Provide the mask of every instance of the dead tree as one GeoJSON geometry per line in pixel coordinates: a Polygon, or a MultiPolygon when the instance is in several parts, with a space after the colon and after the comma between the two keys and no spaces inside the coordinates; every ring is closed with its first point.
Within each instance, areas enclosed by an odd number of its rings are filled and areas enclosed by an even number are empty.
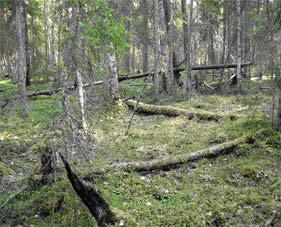
{"type": "Polygon", "coordinates": [[[76,193],[87,207],[95,219],[99,227],[104,227],[110,224],[114,225],[117,221],[117,219],[115,215],[111,210],[109,205],[104,199],[100,193],[97,188],[94,187],[88,183],[79,178],[72,170],[70,165],[66,159],[60,153],[60,156],[64,164],[65,168],[67,172],[68,179],[69,179],[76,193]]]}

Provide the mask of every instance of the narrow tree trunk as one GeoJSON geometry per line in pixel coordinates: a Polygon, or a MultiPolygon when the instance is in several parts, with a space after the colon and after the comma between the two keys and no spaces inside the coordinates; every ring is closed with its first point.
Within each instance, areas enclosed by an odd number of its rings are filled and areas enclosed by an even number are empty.
{"type": "Polygon", "coordinates": [[[29,113],[28,112],[29,106],[27,97],[26,86],[26,82],[27,64],[26,57],[25,36],[25,30],[24,9],[24,0],[15,0],[15,18],[17,35],[18,43],[17,53],[18,55],[18,82],[19,98],[21,102],[24,117],[25,116],[29,113]]]}
{"type": "MultiPolygon", "coordinates": [[[[55,47],[55,28],[54,21],[51,19],[50,20],[50,32],[49,36],[50,44],[50,67],[53,72],[56,64],[55,47]]],[[[54,1],[52,0],[51,2],[51,6],[53,9],[54,5],[54,1]]],[[[50,19],[51,17],[52,18],[52,15],[50,15],[50,19]]]]}
{"type": "Polygon", "coordinates": [[[143,12],[142,11],[143,23],[143,43],[142,52],[142,56],[143,72],[147,72],[149,69],[148,58],[149,58],[148,54],[148,50],[149,34],[148,30],[149,28],[148,24],[149,20],[148,6],[148,2],[147,0],[143,0],[142,2],[142,6],[143,12]]]}
{"type": "Polygon", "coordinates": [[[78,86],[79,100],[79,101],[81,112],[82,128],[85,133],[87,129],[87,125],[85,115],[85,102],[84,91],[82,77],[82,73],[80,69],[76,69],[76,77],[78,86]]]}
{"type": "Polygon", "coordinates": [[[173,46],[172,27],[172,16],[171,1],[169,0],[163,0],[163,4],[165,17],[166,31],[167,35],[168,51],[168,61],[165,74],[166,88],[168,93],[170,93],[173,89],[174,85],[173,62],[173,50],[174,50],[173,46]]]}
{"type": "Polygon", "coordinates": [[[157,101],[159,100],[160,90],[160,86],[159,69],[160,56],[161,52],[159,28],[160,21],[159,8],[159,3],[158,1],[154,1],[154,73],[154,97],[155,101],[157,101]]]}
{"type": "Polygon", "coordinates": [[[238,88],[240,85],[241,73],[242,55],[241,33],[242,25],[241,6],[241,0],[237,0],[237,17],[238,21],[237,26],[237,76],[238,88]]]}
{"type": "Polygon", "coordinates": [[[28,29],[27,18],[27,5],[25,1],[24,4],[24,15],[25,31],[25,41],[26,57],[26,86],[30,86],[30,54],[29,37],[28,29]]]}
{"type": "Polygon", "coordinates": [[[192,82],[191,65],[191,37],[192,27],[193,7],[193,0],[190,1],[190,7],[189,22],[188,19],[186,5],[186,0],[182,0],[181,3],[182,7],[183,23],[183,27],[184,33],[183,31],[184,39],[184,52],[186,60],[185,65],[185,76],[186,78],[185,89],[184,91],[188,97],[189,99],[191,95],[192,86],[192,82]]]}
{"type": "Polygon", "coordinates": [[[107,79],[107,87],[109,94],[110,97],[112,101],[118,101],[119,97],[118,91],[119,87],[118,77],[117,62],[115,53],[111,52],[109,52],[107,53],[108,71],[109,73],[107,79]]]}

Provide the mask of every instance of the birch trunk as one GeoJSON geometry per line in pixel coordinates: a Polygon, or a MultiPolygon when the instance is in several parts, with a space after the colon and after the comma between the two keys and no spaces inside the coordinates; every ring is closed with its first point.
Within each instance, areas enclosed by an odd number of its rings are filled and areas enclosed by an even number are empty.
{"type": "Polygon", "coordinates": [[[78,90],[79,97],[79,101],[81,113],[82,128],[85,133],[87,129],[87,124],[85,116],[85,100],[84,93],[83,82],[83,78],[81,70],[78,67],[76,70],[76,75],[78,90]]]}
{"type": "Polygon", "coordinates": [[[106,83],[109,94],[110,97],[112,101],[118,101],[119,99],[118,88],[119,90],[118,73],[117,66],[117,62],[115,53],[111,52],[108,52],[107,55],[108,67],[108,71],[109,73],[107,79],[107,83],[106,83]]]}

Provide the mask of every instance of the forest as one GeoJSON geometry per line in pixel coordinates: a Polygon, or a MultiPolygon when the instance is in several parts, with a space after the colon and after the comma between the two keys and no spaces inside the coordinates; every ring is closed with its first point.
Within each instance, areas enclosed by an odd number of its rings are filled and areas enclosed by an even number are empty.
{"type": "Polygon", "coordinates": [[[281,0],[0,0],[0,226],[32,227],[37,226],[261,226],[281,226],[281,0]]]}

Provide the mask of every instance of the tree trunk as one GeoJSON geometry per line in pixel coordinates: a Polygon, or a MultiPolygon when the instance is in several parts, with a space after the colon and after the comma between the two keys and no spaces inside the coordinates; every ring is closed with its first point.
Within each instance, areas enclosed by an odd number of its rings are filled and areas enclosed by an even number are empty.
{"type": "Polygon", "coordinates": [[[60,154],[60,156],[64,164],[65,168],[66,169],[68,178],[72,185],[76,193],[87,207],[95,219],[99,227],[105,227],[111,224],[113,225],[117,222],[117,218],[111,210],[109,205],[104,199],[98,189],[80,179],[72,170],[70,165],[64,157],[60,154]]]}
{"type": "Polygon", "coordinates": [[[149,71],[149,67],[148,60],[149,59],[148,52],[149,33],[148,31],[149,29],[149,24],[148,26],[149,18],[149,16],[148,9],[149,11],[148,2],[147,0],[143,0],[142,2],[142,6],[143,12],[142,11],[143,23],[143,39],[142,56],[143,72],[145,72],[149,71]]]}
{"type": "Polygon", "coordinates": [[[108,52],[107,55],[108,73],[109,73],[107,77],[107,89],[109,93],[109,95],[112,101],[118,101],[119,99],[119,95],[118,90],[119,88],[118,77],[117,62],[115,53],[111,52],[108,52]]]}
{"type": "Polygon", "coordinates": [[[158,72],[159,72],[159,66],[161,51],[160,36],[159,31],[160,33],[159,27],[160,21],[160,17],[159,13],[160,13],[159,7],[159,3],[157,0],[155,1],[154,2],[154,72],[157,72],[155,73],[154,74],[154,97],[155,101],[158,101],[159,100],[160,90],[160,76],[158,72]]]}
{"type": "Polygon", "coordinates": [[[239,116],[234,114],[218,114],[205,111],[190,111],[186,109],[179,108],[171,106],[166,106],[152,105],[139,102],[137,106],[137,101],[131,100],[127,100],[126,103],[129,107],[134,108],[137,112],[151,115],[160,114],[173,117],[181,116],[179,115],[187,116],[189,120],[196,118],[200,120],[208,120],[219,121],[219,120],[227,118],[233,120],[239,118],[239,116]]]}
{"type": "Polygon", "coordinates": [[[171,1],[169,0],[163,0],[163,4],[165,20],[166,28],[167,39],[168,47],[168,61],[165,74],[165,79],[167,92],[170,93],[172,90],[173,92],[174,83],[173,64],[173,55],[174,49],[173,45],[172,28],[172,16],[171,1]]]}
{"type": "Polygon", "coordinates": [[[181,2],[182,8],[183,24],[184,46],[184,55],[186,60],[185,63],[185,74],[186,80],[184,93],[188,96],[189,99],[191,97],[192,83],[191,64],[191,35],[192,27],[193,7],[193,0],[190,1],[190,7],[189,22],[188,19],[186,5],[186,0],[182,0],[181,2]]]}
{"type": "Polygon", "coordinates": [[[238,19],[237,28],[237,76],[238,88],[240,85],[241,73],[242,55],[242,47],[241,40],[242,30],[241,32],[242,27],[242,23],[241,6],[241,0],[237,0],[237,21],[238,19]]]}
{"type": "MultiPolygon", "coordinates": [[[[171,157],[168,157],[160,159],[156,159],[148,161],[144,161],[124,163],[119,163],[106,166],[103,167],[102,170],[97,170],[92,173],[92,175],[99,174],[106,172],[112,171],[139,172],[149,172],[157,170],[168,170],[173,169],[183,164],[205,158],[212,158],[229,153],[237,146],[242,143],[249,142],[253,142],[253,137],[262,133],[262,131],[258,131],[257,133],[253,134],[248,134],[244,136],[231,141],[227,142],[207,148],[193,152],[189,153],[176,155],[171,157]]],[[[89,175],[87,178],[92,179],[89,175]]]]}
{"type": "Polygon", "coordinates": [[[27,4],[28,3],[24,2],[24,15],[25,31],[25,41],[26,57],[26,86],[30,86],[30,54],[29,37],[28,29],[27,18],[27,4]]]}
{"type": "Polygon", "coordinates": [[[76,69],[76,76],[78,88],[79,97],[79,101],[81,112],[82,128],[85,133],[87,130],[87,126],[85,114],[85,104],[84,91],[82,77],[82,73],[80,69],[76,69]]]}
{"type": "Polygon", "coordinates": [[[18,84],[19,96],[22,107],[23,112],[23,116],[27,116],[28,113],[29,105],[27,97],[26,86],[26,78],[27,68],[25,38],[25,30],[24,9],[24,0],[15,0],[15,18],[17,35],[18,43],[17,53],[18,55],[18,84]]]}

